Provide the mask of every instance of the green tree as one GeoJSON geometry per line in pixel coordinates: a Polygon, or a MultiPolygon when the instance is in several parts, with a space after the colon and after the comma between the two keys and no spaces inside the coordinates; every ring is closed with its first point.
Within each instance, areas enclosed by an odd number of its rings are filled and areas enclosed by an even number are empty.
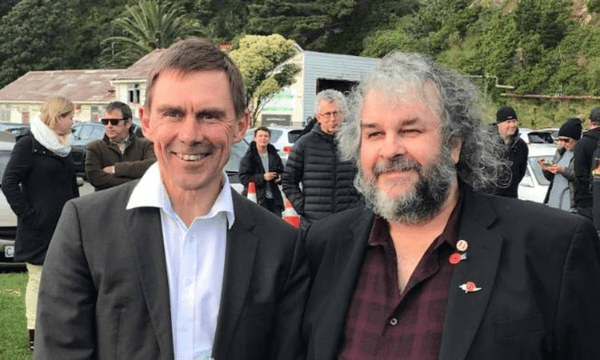
{"type": "Polygon", "coordinates": [[[128,65],[154,50],[161,48],[166,48],[177,41],[188,36],[201,34],[199,23],[186,17],[183,7],[175,3],[163,3],[157,0],[140,0],[136,5],[126,7],[125,14],[112,22],[122,32],[124,36],[111,36],[102,43],[106,46],[104,51],[111,54],[114,63],[128,65]]]}
{"type": "Polygon", "coordinates": [[[257,115],[265,104],[278,92],[284,87],[293,84],[296,76],[300,71],[300,67],[290,61],[296,53],[295,44],[292,40],[286,40],[282,35],[274,34],[269,36],[249,35],[240,38],[229,55],[238,66],[243,77],[246,97],[245,102],[246,107],[250,109],[252,117],[252,125],[256,123],[257,115]]]}
{"type": "Polygon", "coordinates": [[[22,0],[12,8],[8,14],[2,18],[0,25],[0,87],[4,86],[31,70],[66,69],[86,67],[81,60],[81,52],[77,46],[80,42],[76,20],[75,11],[68,0],[22,0]]]}

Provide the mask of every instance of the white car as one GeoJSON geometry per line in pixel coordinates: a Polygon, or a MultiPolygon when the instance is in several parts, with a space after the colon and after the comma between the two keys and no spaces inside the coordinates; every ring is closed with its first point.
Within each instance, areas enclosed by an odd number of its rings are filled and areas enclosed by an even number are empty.
{"type": "MultiPolygon", "coordinates": [[[[285,166],[285,163],[293,146],[293,143],[296,141],[303,129],[299,128],[275,127],[267,126],[271,132],[270,139],[270,143],[277,149],[280,156],[285,166]]],[[[249,144],[253,141],[254,137],[255,128],[247,130],[244,140],[249,144]]]]}
{"type": "Polygon", "coordinates": [[[529,152],[527,167],[525,175],[518,187],[518,198],[524,200],[528,200],[540,203],[543,203],[545,197],[550,183],[544,176],[541,168],[538,162],[539,159],[545,159],[549,161],[552,159],[557,149],[556,145],[545,143],[538,144],[536,143],[528,144],[529,152]]]}

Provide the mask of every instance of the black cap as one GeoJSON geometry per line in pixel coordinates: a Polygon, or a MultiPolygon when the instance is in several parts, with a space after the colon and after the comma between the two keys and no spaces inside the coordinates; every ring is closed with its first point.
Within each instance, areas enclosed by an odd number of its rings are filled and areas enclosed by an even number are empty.
{"type": "Polygon", "coordinates": [[[498,123],[509,120],[517,120],[517,116],[515,111],[512,107],[508,106],[503,106],[497,111],[496,116],[496,122],[498,123]]]}
{"type": "Polygon", "coordinates": [[[600,107],[596,107],[598,108],[595,108],[591,111],[589,119],[591,122],[600,123],[600,107]]]}
{"type": "Polygon", "coordinates": [[[575,140],[579,140],[581,136],[582,131],[582,127],[581,120],[577,118],[571,118],[564,123],[560,128],[558,134],[559,136],[563,136],[571,138],[575,140]]]}

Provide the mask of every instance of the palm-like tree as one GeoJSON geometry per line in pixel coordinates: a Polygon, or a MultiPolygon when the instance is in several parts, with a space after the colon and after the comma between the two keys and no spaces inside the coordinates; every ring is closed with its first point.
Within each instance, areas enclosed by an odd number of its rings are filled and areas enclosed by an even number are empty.
{"type": "Polygon", "coordinates": [[[149,53],[155,49],[166,48],[178,40],[191,35],[202,35],[197,21],[186,18],[183,7],[174,4],[162,3],[158,0],[140,0],[135,6],[127,5],[124,16],[112,21],[123,32],[123,36],[109,37],[103,41],[104,51],[110,51],[114,61],[120,63],[130,63],[149,53]]]}

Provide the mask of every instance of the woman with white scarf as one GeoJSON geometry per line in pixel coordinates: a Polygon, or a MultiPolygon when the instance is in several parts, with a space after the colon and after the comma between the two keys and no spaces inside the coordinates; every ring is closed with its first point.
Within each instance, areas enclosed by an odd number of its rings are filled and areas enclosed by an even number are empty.
{"type": "Polygon", "coordinates": [[[42,106],[40,116],[34,118],[31,122],[30,132],[19,139],[14,148],[2,179],[2,190],[11,208],[18,217],[18,225],[15,244],[15,262],[25,262],[28,270],[28,280],[25,299],[27,323],[31,349],[33,347],[38,291],[42,268],[49,244],[64,205],[69,200],[79,196],[73,160],[70,154],[72,138],[71,130],[74,113],[74,103],[64,98],[58,97],[47,101],[42,106]]]}

